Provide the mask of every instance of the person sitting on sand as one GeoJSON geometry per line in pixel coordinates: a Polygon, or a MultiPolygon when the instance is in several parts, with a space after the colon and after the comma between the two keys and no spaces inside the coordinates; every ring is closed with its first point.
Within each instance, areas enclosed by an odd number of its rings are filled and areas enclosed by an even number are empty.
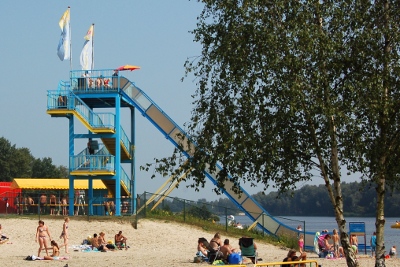
{"type": "Polygon", "coordinates": [[[99,251],[106,251],[108,250],[106,246],[102,244],[103,239],[95,233],[93,236],[92,241],[91,239],[92,249],[96,248],[99,251]]]}
{"type": "Polygon", "coordinates": [[[225,239],[224,242],[223,246],[220,247],[220,251],[224,254],[223,255],[224,260],[227,260],[229,255],[237,251],[237,249],[232,247],[229,243],[229,239],[225,239]]]}
{"type": "Polygon", "coordinates": [[[207,245],[208,243],[206,239],[204,238],[199,238],[198,240],[197,251],[196,256],[201,257],[204,259],[206,259],[208,255],[207,245]]]}
{"type": "Polygon", "coordinates": [[[108,244],[106,240],[105,239],[105,234],[104,232],[100,232],[98,238],[99,245],[100,247],[103,246],[102,250],[113,249],[115,249],[115,246],[112,244],[108,244]]]}
{"type": "Polygon", "coordinates": [[[218,248],[223,246],[223,242],[222,242],[220,234],[217,232],[214,236],[210,241],[210,245],[212,249],[217,250],[218,250],[218,248]]]}
{"type": "Polygon", "coordinates": [[[2,226],[0,223],[0,242],[3,241],[10,239],[5,235],[3,235],[2,230],[2,226]]]}
{"type": "Polygon", "coordinates": [[[122,246],[124,246],[127,251],[128,248],[126,243],[127,239],[126,237],[122,235],[122,231],[119,231],[118,234],[115,235],[115,245],[119,248],[117,249],[122,249],[122,246]]]}
{"type": "MultiPolygon", "coordinates": [[[[301,256],[297,256],[296,253],[297,253],[295,249],[290,249],[287,255],[287,257],[283,259],[283,262],[301,261],[307,260],[306,259],[306,253],[304,252],[299,255],[301,256]]],[[[306,265],[303,263],[301,264],[293,265],[289,264],[285,264],[281,265],[281,267],[285,267],[298,266],[303,267],[306,265]]]]}
{"type": "Polygon", "coordinates": [[[65,259],[64,257],[60,257],[60,250],[58,245],[53,239],[51,242],[51,246],[53,246],[49,249],[52,249],[52,254],[49,256],[44,256],[43,260],[56,260],[65,259]]]}

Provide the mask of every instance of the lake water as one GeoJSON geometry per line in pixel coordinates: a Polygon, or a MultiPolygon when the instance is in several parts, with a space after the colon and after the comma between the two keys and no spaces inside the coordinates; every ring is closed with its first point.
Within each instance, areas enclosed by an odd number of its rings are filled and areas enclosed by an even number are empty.
{"type": "MultiPolygon", "coordinates": [[[[320,232],[325,229],[329,230],[331,233],[333,229],[338,229],[336,221],[334,217],[305,217],[290,216],[286,217],[274,217],[279,221],[291,227],[295,228],[300,225],[308,232],[320,232]]],[[[400,229],[391,228],[390,226],[396,222],[400,218],[386,218],[384,238],[386,247],[387,254],[391,246],[396,245],[396,246],[400,245],[400,229]]],[[[346,227],[349,231],[349,222],[361,222],[365,223],[366,237],[366,243],[369,247],[370,243],[370,238],[372,234],[375,230],[375,217],[346,217],[346,227]]],[[[235,215],[235,220],[240,223],[244,225],[251,225],[252,221],[248,217],[244,215],[235,215]]],[[[358,236],[359,244],[364,244],[364,239],[362,236],[358,236]]],[[[221,223],[225,223],[223,219],[221,219],[221,223]]]]}

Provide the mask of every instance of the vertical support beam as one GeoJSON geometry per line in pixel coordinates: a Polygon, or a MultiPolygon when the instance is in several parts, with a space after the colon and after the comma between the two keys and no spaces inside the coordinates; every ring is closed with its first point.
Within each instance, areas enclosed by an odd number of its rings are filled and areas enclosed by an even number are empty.
{"type": "Polygon", "coordinates": [[[116,175],[114,176],[115,180],[115,216],[120,216],[121,214],[121,146],[120,142],[121,138],[121,119],[120,121],[121,113],[121,97],[118,93],[115,98],[116,119],[116,123],[115,125],[116,129],[115,138],[116,138],[115,143],[115,149],[116,153],[115,158],[116,156],[115,169],[116,175]]]}
{"type": "Polygon", "coordinates": [[[131,153],[132,157],[131,168],[131,207],[131,213],[135,215],[137,207],[136,202],[137,202],[136,195],[136,185],[135,164],[135,154],[136,156],[135,149],[135,109],[136,108],[132,107],[130,108],[131,114],[131,153]]]}
{"type": "Polygon", "coordinates": [[[88,215],[92,216],[93,214],[93,180],[94,179],[90,178],[88,180],[88,215]]]}
{"type": "MultiPolygon", "coordinates": [[[[71,115],[67,118],[69,118],[69,173],[74,169],[76,168],[74,158],[74,119],[72,115],[71,115]]],[[[69,202],[69,216],[73,216],[74,214],[74,180],[75,176],[69,175],[69,192],[68,196],[69,202]]]]}

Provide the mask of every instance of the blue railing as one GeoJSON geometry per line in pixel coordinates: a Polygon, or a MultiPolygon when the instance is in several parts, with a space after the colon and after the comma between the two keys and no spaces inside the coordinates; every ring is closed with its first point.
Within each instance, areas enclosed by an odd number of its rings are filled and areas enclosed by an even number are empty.
{"type": "Polygon", "coordinates": [[[75,110],[93,129],[100,128],[107,128],[115,130],[115,115],[112,113],[96,113],[91,110],[83,101],[69,90],[48,90],[47,106],[47,110],[62,109],[75,110]]]}
{"type": "Polygon", "coordinates": [[[94,155],[84,155],[80,153],[79,155],[71,156],[70,157],[70,171],[89,171],[87,172],[94,171],[98,171],[100,170],[110,172],[114,172],[115,170],[115,156],[109,154],[103,155],[96,154],[94,155]]]}
{"type": "Polygon", "coordinates": [[[130,194],[131,190],[131,181],[129,177],[126,173],[124,169],[121,166],[121,173],[120,178],[122,183],[123,182],[126,187],[128,193],[129,192],[130,194]]]}
{"type": "Polygon", "coordinates": [[[70,88],[75,92],[83,92],[88,93],[88,92],[111,91],[118,91],[119,85],[118,73],[111,69],[106,69],[104,70],[90,70],[92,71],[76,70],[70,71],[70,88]]]}
{"type": "Polygon", "coordinates": [[[121,125],[120,129],[121,131],[121,140],[127,151],[130,156],[131,154],[131,143],[127,135],[123,129],[121,125]]]}

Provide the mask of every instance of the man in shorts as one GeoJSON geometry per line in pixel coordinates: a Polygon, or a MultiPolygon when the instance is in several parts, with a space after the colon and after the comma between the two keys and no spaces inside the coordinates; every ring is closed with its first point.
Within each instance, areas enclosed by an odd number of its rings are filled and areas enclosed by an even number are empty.
{"type": "Polygon", "coordinates": [[[123,245],[127,251],[128,248],[126,243],[127,239],[126,237],[122,235],[122,231],[119,231],[118,234],[115,235],[115,245],[119,248],[117,249],[122,249],[123,245]]]}

